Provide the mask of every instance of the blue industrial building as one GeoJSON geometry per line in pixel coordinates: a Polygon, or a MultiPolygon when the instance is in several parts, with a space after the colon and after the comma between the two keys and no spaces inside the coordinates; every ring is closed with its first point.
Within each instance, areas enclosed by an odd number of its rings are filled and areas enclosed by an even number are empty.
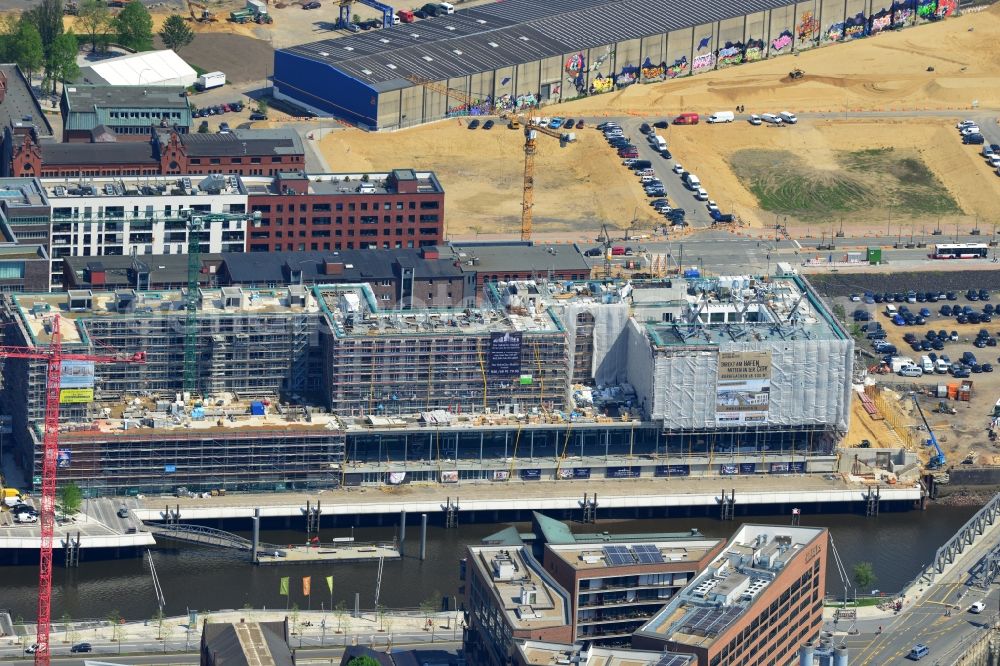
{"type": "Polygon", "coordinates": [[[494,115],[614,90],[634,83],[658,81],[758,60],[831,43],[856,39],[956,13],[957,0],[702,0],[696,3],[680,3],[669,0],[507,0],[386,28],[277,50],[274,69],[275,95],[325,115],[333,115],[366,129],[394,129],[461,115],[494,115]]]}

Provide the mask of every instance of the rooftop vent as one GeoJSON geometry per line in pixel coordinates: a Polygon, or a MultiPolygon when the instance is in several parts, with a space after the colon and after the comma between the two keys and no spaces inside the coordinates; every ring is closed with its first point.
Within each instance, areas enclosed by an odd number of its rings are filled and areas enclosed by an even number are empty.
{"type": "Polygon", "coordinates": [[[354,49],[354,47],[350,46],[345,46],[344,49],[348,51],[353,51],[354,49]]]}
{"type": "Polygon", "coordinates": [[[456,28],[453,26],[445,26],[445,29],[450,31],[454,31],[456,28]]]}
{"type": "Polygon", "coordinates": [[[526,42],[530,40],[529,39],[527,36],[520,36],[519,39],[526,42]]]}
{"type": "Polygon", "coordinates": [[[330,55],[328,52],[322,51],[321,50],[320,55],[324,57],[329,57],[330,55]]]}
{"type": "Polygon", "coordinates": [[[385,65],[389,68],[394,70],[397,69],[397,66],[393,64],[389,63],[388,63],[385,65]]]}
{"type": "Polygon", "coordinates": [[[371,70],[367,69],[362,69],[362,73],[363,73],[366,75],[372,75],[373,72],[371,70]]]}
{"type": "Polygon", "coordinates": [[[492,42],[488,42],[489,46],[490,46],[493,48],[498,48],[499,45],[497,43],[490,41],[492,42]]]}
{"type": "Polygon", "coordinates": [[[416,39],[417,38],[419,38],[419,33],[411,33],[411,35],[410,36],[416,39]]]}
{"type": "Polygon", "coordinates": [[[476,22],[480,24],[486,24],[486,21],[482,19],[476,19],[476,22]]]}
{"type": "Polygon", "coordinates": [[[463,53],[461,50],[455,49],[452,51],[457,55],[462,55],[463,53]]]}
{"type": "Polygon", "coordinates": [[[381,43],[388,44],[390,40],[389,40],[385,38],[380,38],[380,40],[379,40],[381,43]]]}
{"type": "Polygon", "coordinates": [[[422,60],[423,59],[428,62],[432,62],[433,60],[433,58],[425,55],[426,56],[422,56],[422,60]]]}

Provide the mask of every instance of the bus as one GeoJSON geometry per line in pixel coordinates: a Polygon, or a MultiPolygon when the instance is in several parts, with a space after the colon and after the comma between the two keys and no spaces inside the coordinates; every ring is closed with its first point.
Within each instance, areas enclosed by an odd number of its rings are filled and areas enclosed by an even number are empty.
{"type": "Polygon", "coordinates": [[[962,243],[958,244],[936,244],[931,258],[938,259],[964,259],[985,258],[988,254],[989,249],[987,244],[979,243],[962,243]]]}

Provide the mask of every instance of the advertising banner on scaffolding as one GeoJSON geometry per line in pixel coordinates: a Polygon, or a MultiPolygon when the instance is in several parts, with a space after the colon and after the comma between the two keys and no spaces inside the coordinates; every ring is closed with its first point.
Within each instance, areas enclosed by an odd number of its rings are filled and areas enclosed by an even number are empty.
{"type": "Polygon", "coordinates": [[[771,353],[767,351],[755,351],[751,352],[719,352],[716,394],[716,422],[720,425],[756,425],[766,423],[770,404],[771,360],[771,353]]]}
{"type": "Polygon", "coordinates": [[[88,403],[94,401],[95,369],[95,364],[89,361],[67,360],[61,362],[60,373],[60,403],[67,404],[73,404],[88,403]]]}
{"type": "Polygon", "coordinates": [[[521,358],[522,336],[521,332],[504,331],[491,333],[490,345],[487,362],[487,374],[492,377],[517,377],[521,375],[521,358]]]}

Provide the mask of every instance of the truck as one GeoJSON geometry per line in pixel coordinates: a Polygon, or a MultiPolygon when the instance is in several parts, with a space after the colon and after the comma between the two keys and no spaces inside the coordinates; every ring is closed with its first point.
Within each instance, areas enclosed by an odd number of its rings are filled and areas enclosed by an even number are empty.
{"type": "Polygon", "coordinates": [[[396,12],[396,16],[404,23],[413,23],[415,20],[414,14],[412,10],[401,9],[396,12]]]}
{"type": "Polygon", "coordinates": [[[22,498],[20,491],[11,487],[5,487],[2,491],[2,503],[9,507],[15,506],[21,502],[22,498]]]}
{"type": "Polygon", "coordinates": [[[694,125],[698,124],[700,119],[699,114],[690,112],[686,112],[680,114],[673,119],[673,125],[694,125]]]}
{"type": "Polygon", "coordinates": [[[721,111],[714,113],[707,118],[707,123],[730,123],[734,121],[736,115],[731,111],[721,111]]]}
{"type": "Polygon", "coordinates": [[[200,75],[196,81],[196,87],[201,90],[207,90],[223,86],[226,82],[226,78],[224,73],[220,71],[210,72],[200,75]]]}

